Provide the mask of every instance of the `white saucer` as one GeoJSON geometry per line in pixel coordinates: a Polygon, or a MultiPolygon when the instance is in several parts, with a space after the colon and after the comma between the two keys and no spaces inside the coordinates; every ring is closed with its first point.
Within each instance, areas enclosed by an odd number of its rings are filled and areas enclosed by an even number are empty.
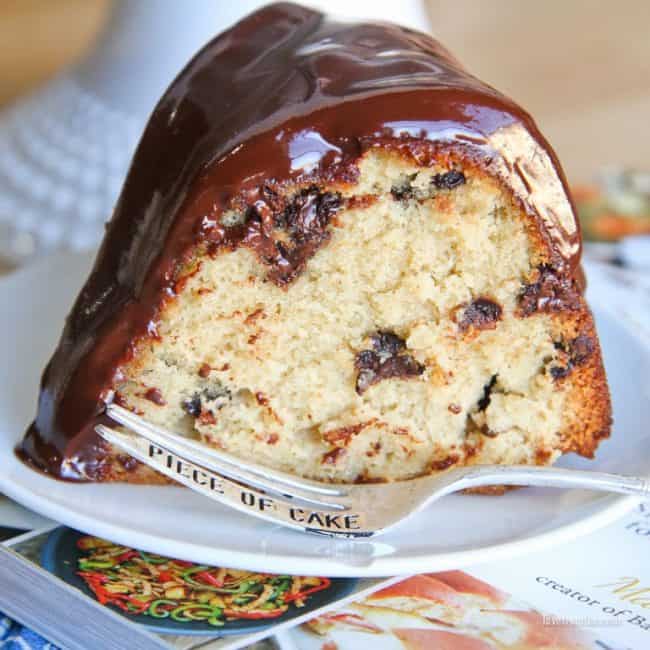
{"type": "MultiPolygon", "coordinates": [[[[313,536],[273,526],[222,507],[188,490],[172,487],[87,484],[81,485],[54,481],[27,468],[17,460],[12,450],[35,413],[39,376],[60,333],[63,319],[91,263],[87,256],[51,257],[0,282],[0,338],[4,347],[0,372],[0,490],[29,508],[75,528],[148,550],[189,560],[273,572],[343,576],[387,576],[455,568],[529,552],[584,535],[624,514],[636,503],[632,498],[580,491],[521,489],[501,497],[449,496],[390,532],[371,541],[349,541],[313,536]]],[[[561,459],[564,466],[650,475],[650,435],[646,426],[650,419],[650,352],[625,322],[607,311],[607,305],[598,305],[599,296],[608,294],[592,281],[590,295],[597,318],[614,405],[616,423],[612,439],[603,443],[594,462],[572,456],[561,459]]]]}

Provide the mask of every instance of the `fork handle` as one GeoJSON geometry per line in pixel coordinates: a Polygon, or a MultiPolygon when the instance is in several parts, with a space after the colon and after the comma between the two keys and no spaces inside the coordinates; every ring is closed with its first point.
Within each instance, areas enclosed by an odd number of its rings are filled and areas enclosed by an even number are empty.
{"type": "Polygon", "coordinates": [[[554,467],[522,466],[476,466],[465,472],[461,480],[464,488],[482,487],[490,485],[534,486],[539,487],[578,488],[632,495],[644,498],[650,498],[650,478],[589,471],[566,469],[554,467]]]}

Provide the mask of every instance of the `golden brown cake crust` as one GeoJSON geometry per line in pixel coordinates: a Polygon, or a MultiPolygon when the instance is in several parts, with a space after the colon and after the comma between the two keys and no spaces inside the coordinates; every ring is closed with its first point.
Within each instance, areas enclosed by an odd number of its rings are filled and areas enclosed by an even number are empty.
{"type": "Polygon", "coordinates": [[[566,417],[566,426],[562,433],[564,444],[563,451],[576,453],[589,458],[593,457],[600,441],[610,435],[612,420],[611,400],[602,359],[601,351],[591,314],[586,306],[575,320],[574,331],[577,336],[585,336],[592,342],[593,352],[586,361],[573,370],[571,377],[571,387],[568,400],[570,405],[566,417]]]}

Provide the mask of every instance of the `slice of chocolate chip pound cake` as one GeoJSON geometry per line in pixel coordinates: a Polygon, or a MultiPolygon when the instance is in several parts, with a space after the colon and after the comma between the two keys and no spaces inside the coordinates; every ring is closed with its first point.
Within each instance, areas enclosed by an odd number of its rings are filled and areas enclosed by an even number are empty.
{"type": "Polygon", "coordinates": [[[337,23],[312,10],[281,3],[261,9],[212,41],[193,59],[162,98],[146,128],[94,268],[69,317],[59,345],[44,374],[38,414],[20,449],[24,459],[56,476],[80,480],[158,481],[164,479],[100,440],[93,431],[106,402],[113,400],[176,432],[276,468],[322,480],[353,482],[403,479],[470,463],[550,463],[569,450],[590,456],[610,428],[610,405],[598,342],[579,284],[580,235],[559,163],[527,113],[467,72],[432,38],[393,25],[337,23]]]}

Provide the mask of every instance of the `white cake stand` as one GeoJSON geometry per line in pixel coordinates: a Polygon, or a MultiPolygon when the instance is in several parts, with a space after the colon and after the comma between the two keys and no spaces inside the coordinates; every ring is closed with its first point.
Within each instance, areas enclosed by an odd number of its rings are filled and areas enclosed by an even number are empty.
{"type": "MultiPolygon", "coordinates": [[[[259,0],[193,0],[189,3],[172,0],[118,0],[105,30],[93,50],[86,59],[0,115],[0,260],[19,264],[57,249],[85,250],[95,247],[103,234],[103,224],[109,217],[124,179],[133,152],[149,114],[166,87],[195,52],[210,38],[264,3],[259,0]]],[[[342,16],[390,20],[390,4],[366,1],[327,0],[306,3],[342,16]]],[[[400,4],[399,22],[423,30],[429,28],[424,8],[420,0],[406,0],[400,4]]]]}

